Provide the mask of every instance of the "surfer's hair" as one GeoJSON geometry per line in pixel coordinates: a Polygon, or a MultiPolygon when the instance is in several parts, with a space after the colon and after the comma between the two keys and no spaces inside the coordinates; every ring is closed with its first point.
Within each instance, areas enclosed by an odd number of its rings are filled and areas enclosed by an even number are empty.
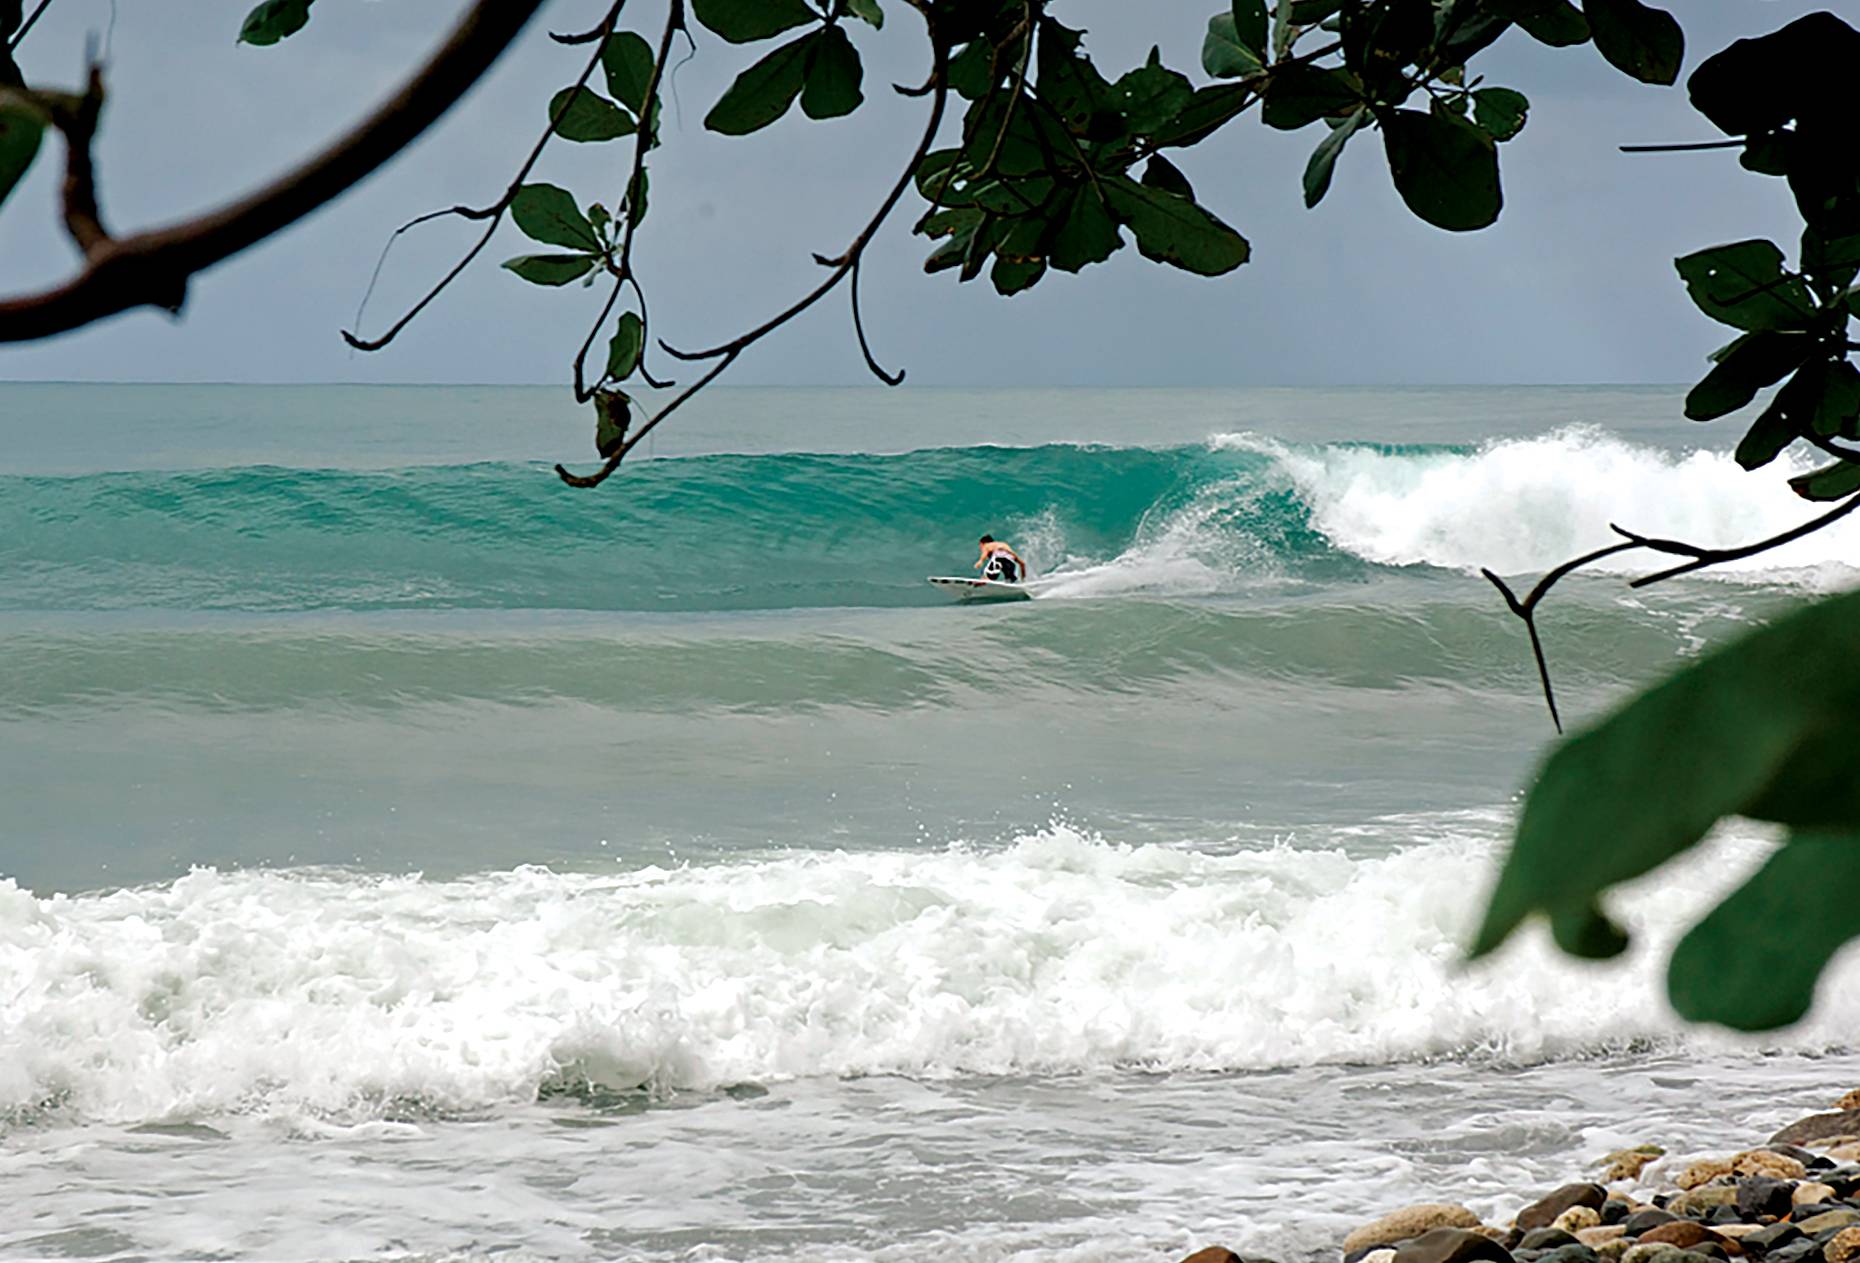
{"type": "Polygon", "coordinates": [[[995,542],[993,536],[988,534],[984,534],[979,541],[980,544],[986,544],[995,542]]]}

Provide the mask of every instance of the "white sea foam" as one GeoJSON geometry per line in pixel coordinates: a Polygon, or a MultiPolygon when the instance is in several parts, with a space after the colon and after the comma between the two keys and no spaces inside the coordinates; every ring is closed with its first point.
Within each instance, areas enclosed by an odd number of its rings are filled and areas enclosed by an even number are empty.
{"type": "MultiPolygon", "coordinates": [[[[1790,492],[1784,478],[1815,466],[1812,459],[1783,457],[1774,469],[1745,472],[1725,453],[1701,451],[1675,454],[1636,445],[1593,428],[1572,427],[1539,437],[1488,442],[1472,453],[1394,454],[1367,447],[1298,448],[1251,434],[1222,435],[1212,441],[1217,448],[1259,451],[1278,462],[1310,508],[1313,526],[1342,550],[1383,565],[1426,564],[1464,570],[1486,567],[1505,574],[1543,570],[1584,552],[1620,541],[1610,523],[1650,536],[1672,538],[1707,547],[1728,547],[1751,542],[1801,524],[1819,510],[1790,492]]],[[[1794,582],[1813,587],[1847,586],[1855,581],[1860,548],[1860,520],[1850,519],[1776,551],[1704,572],[1712,576],[1794,582]]],[[[1654,555],[1636,552],[1604,560],[1596,568],[1647,572],[1654,555]]]]}
{"type": "MultiPolygon", "coordinates": [[[[554,1075],[611,1086],[702,1087],[810,1076],[1071,1072],[1127,1067],[1210,1070],[1483,1053],[1528,1059],[1564,1057],[1648,1039],[1714,1042],[1680,1032],[1662,1005],[1656,956],[1762,846],[1737,839],[1625,904],[1646,940],[1626,966],[1604,970],[1570,965],[1532,940],[1491,966],[1462,971],[1457,954],[1488,878],[1495,819],[1445,816],[1389,823],[1400,834],[1433,838],[1379,859],[1352,859],[1343,848],[1207,854],[1183,847],[1114,845],[1058,824],[1003,849],[775,855],[723,865],[596,876],[528,868],[445,882],[339,874],[197,871],[168,885],[48,899],[0,884],[0,1110],[58,1102],[81,1117],[127,1120],[260,1108],[344,1117],[400,1098],[460,1109],[529,1098],[554,1075]]],[[[1774,1038],[1771,1046],[1817,1050],[1850,1038],[1860,1012],[1860,960],[1849,956],[1813,1024],[1774,1038]]]]}

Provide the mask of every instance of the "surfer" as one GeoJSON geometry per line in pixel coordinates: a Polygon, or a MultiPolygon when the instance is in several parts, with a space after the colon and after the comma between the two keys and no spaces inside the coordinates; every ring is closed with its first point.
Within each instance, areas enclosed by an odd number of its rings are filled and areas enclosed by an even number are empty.
{"type": "Polygon", "coordinates": [[[1018,583],[1026,576],[1027,570],[1026,564],[1010,546],[986,534],[980,537],[980,556],[974,566],[982,571],[982,577],[986,580],[1010,583],[1018,583]]]}

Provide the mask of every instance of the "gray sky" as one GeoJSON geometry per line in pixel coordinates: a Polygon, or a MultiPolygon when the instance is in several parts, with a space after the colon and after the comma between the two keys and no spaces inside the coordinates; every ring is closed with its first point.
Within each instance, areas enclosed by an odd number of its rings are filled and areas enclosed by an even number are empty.
{"type": "MultiPolygon", "coordinates": [[[[1547,51],[1514,31],[1474,63],[1490,83],[1518,87],[1533,101],[1528,127],[1500,151],[1507,206],[1497,226],[1477,234],[1446,234],[1414,220],[1391,190],[1378,136],[1362,133],[1344,155],[1327,201],[1305,212],[1298,179],[1316,133],[1276,134],[1250,117],[1181,158],[1201,200],[1253,241],[1253,261],[1227,277],[1208,281],[1143,261],[1132,247],[1076,277],[1055,273],[1015,300],[920,271],[927,244],[907,231],[915,212],[908,198],[869,255],[864,288],[868,332],[882,361],[924,384],[1185,384],[1673,382],[1695,379],[1723,331],[1692,309],[1670,265],[1673,256],[1722,241],[1772,235],[1792,254],[1797,223],[1782,182],[1741,172],[1732,153],[1621,156],[1617,143],[1714,138],[1678,90],[1639,86],[1605,65],[1591,47],[1547,51]]],[[[469,273],[387,351],[362,356],[340,342],[390,230],[423,210],[494,199],[542,126],[547,98],[577,75],[585,51],[553,45],[543,31],[587,28],[605,7],[601,0],[555,0],[486,80],[415,147],[330,207],[197,279],[182,319],[142,310],[46,343],[0,349],[0,379],[561,383],[603,291],[532,288],[495,265],[529,248],[508,224],[469,273]]],[[[306,30],[269,50],[233,44],[247,1],[117,5],[107,0],[57,0],[21,52],[33,82],[76,84],[87,33],[109,33],[111,98],[99,147],[105,220],[120,232],[152,226],[227,200],[313,151],[376,104],[450,27],[460,3],[323,0],[306,30]]],[[[749,139],[711,136],[700,121],[732,75],[759,54],[699,32],[699,56],[679,71],[637,257],[658,335],[685,347],[716,343],[764,319],[819,276],[809,252],[838,253],[870,213],[913,145],[924,107],[884,85],[922,80],[924,45],[913,14],[892,2],[885,32],[854,31],[867,60],[866,105],[850,119],[815,125],[795,114],[749,139]]],[[[1088,29],[1088,47],[1110,75],[1136,64],[1159,41],[1167,63],[1200,82],[1198,44],[1218,0],[1063,0],[1057,16],[1088,29]]],[[[843,299],[833,299],[759,346],[725,379],[736,384],[866,383],[843,299]]],[[[56,281],[75,264],[54,207],[60,155],[52,141],[0,214],[0,288],[13,293],[56,281]]],[[[415,230],[396,247],[363,328],[373,333],[457,257],[474,228],[450,221],[415,230]]],[[[1736,35],[1765,32],[1816,6],[1789,0],[1682,0],[1690,68],[1736,35]]],[[[626,144],[554,147],[535,176],[612,204],[632,148],[626,144]]],[[[633,0],[629,25],[650,30],[664,10],[655,0],[633,0]]]]}

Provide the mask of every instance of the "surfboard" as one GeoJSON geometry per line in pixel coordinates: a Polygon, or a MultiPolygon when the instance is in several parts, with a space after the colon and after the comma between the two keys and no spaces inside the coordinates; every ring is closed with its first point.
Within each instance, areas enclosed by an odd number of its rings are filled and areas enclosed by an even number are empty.
{"type": "Polygon", "coordinates": [[[1020,585],[1001,581],[967,577],[943,577],[931,576],[926,580],[931,584],[951,593],[965,601],[1003,601],[1031,599],[1032,594],[1020,585]]]}

